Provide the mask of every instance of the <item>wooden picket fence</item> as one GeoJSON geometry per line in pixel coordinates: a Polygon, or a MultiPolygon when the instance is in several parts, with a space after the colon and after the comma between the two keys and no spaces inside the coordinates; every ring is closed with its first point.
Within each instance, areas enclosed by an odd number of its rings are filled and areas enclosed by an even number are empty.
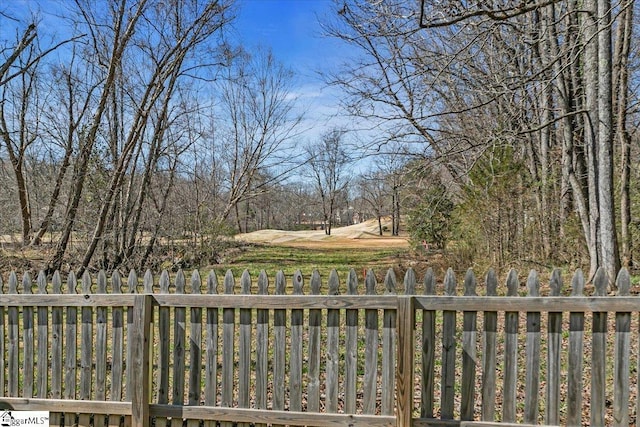
{"type": "Polygon", "coordinates": [[[164,271],[157,281],[149,271],[140,282],[133,271],[125,282],[116,271],[109,280],[102,271],[95,280],[87,273],[79,280],[71,273],[65,283],[57,272],[53,277],[9,274],[5,287],[0,276],[0,402],[2,409],[51,411],[51,425],[80,426],[312,426],[476,426],[525,424],[568,425],[631,425],[637,413],[638,325],[632,313],[640,313],[640,296],[629,296],[631,279],[625,269],[617,276],[617,296],[606,296],[607,277],[601,269],[594,278],[592,295],[585,296],[585,279],[579,270],[565,292],[559,271],[554,271],[548,286],[541,288],[537,273],[533,270],[522,287],[515,271],[509,272],[505,289],[500,291],[495,273],[489,271],[482,285],[484,296],[476,295],[476,277],[468,270],[460,296],[454,272],[449,270],[440,285],[430,269],[420,283],[410,269],[399,286],[392,269],[380,285],[368,270],[361,289],[355,271],[351,270],[342,284],[335,270],[325,283],[315,271],[307,284],[299,271],[289,281],[279,272],[271,289],[268,276],[262,272],[255,283],[246,271],[238,281],[227,271],[221,287],[214,272],[203,281],[197,271],[187,280],[181,271],[172,279],[164,271]]]}

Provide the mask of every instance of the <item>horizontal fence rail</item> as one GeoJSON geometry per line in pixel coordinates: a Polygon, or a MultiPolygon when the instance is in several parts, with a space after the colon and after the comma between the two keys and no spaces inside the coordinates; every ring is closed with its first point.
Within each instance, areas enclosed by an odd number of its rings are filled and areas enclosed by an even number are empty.
{"type": "Polygon", "coordinates": [[[588,289],[581,271],[576,272],[566,290],[559,270],[554,271],[547,286],[542,286],[535,270],[521,283],[515,271],[509,272],[504,290],[491,270],[480,287],[471,269],[466,273],[461,290],[451,269],[440,283],[430,269],[420,283],[411,269],[399,284],[392,269],[381,284],[369,270],[361,287],[354,269],[342,281],[334,270],[324,282],[316,271],[306,280],[299,271],[288,280],[280,271],[272,282],[263,271],[254,282],[247,271],[238,280],[229,271],[221,281],[213,272],[203,279],[196,270],[188,280],[180,270],[172,280],[166,271],[156,278],[148,271],[140,281],[134,271],[125,280],[116,272],[109,278],[101,271],[94,280],[87,272],[79,280],[71,273],[64,282],[57,272],[51,277],[10,274],[0,285],[0,403],[4,409],[51,411],[51,425],[220,426],[328,426],[532,425],[630,425],[638,414],[637,380],[640,297],[630,294],[630,276],[624,268],[616,279],[616,296],[607,295],[608,278],[600,269],[588,289]]]}

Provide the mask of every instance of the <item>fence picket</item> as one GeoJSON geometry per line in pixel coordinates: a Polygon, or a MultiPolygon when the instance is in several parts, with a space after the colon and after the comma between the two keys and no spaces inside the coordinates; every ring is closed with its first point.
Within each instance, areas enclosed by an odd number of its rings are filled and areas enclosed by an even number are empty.
{"type": "MultiPolygon", "coordinates": [[[[421,391],[421,407],[420,416],[423,418],[432,418],[434,414],[435,362],[436,314],[434,310],[422,310],[422,368],[421,391]]],[[[432,268],[429,268],[424,277],[424,295],[434,295],[436,280],[432,268]]]]}
{"type": "MultiPolygon", "coordinates": [[[[503,406],[503,422],[516,422],[517,386],[518,334],[519,326],[519,312],[505,312],[505,342],[504,351],[505,355],[504,366],[503,406]]],[[[509,273],[507,279],[507,296],[517,297],[519,284],[516,270],[512,269],[509,273]]]]}
{"type": "MultiPolygon", "coordinates": [[[[382,359],[382,407],[381,411],[382,415],[393,415],[395,406],[394,397],[394,393],[397,337],[396,337],[397,309],[385,309],[383,313],[383,336],[382,359]]],[[[385,295],[397,295],[397,281],[394,270],[389,268],[385,277],[385,295]]]]}
{"type": "MultiPolygon", "coordinates": [[[[19,330],[18,307],[12,306],[8,308],[8,337],[9,341],[8,350],[8,397],[19,397],[19,345],[20,339],[19,330]]],[[[8,284],[8,294],[17,294],[17,283],[18,281],[16,273],[12,271],[10,274],[8,284]]]]}
{"type": "MultiPolygon", "coordinates": [[[[606,389],[606,344],[608,332],[607,329],[607,312],[594,312],[592,326],[592,345],[591,378],[590,425],[605,425],[605,419],[606,401],[605,397],[606,389]]],[[[593,280],[596,296],[604,296],[607,292],[608,279],[605,270],[599,267],[593,280]]]]}
{"type": "MultiPolygon", "coordinates": [[[[461,420],[474,420],[475,396],[475,386],[477,355],[476,341],[477,339],[477,311],[465,311],[463,314],[463,336],[462,349],[463,353],[462,364],[462,391],[461,414],[461,420]]],[[[476,291],[476,279],[472,270],[468,268],[464,282],[464,296],[477,296],[476,291]]]]}
{"type": "MultiPolygon", "coordinates": [[[[173,338],[174,342],[173,357],[172,386],[172,404],[180,406],[184,405],[185,372],[186,330],[186,308],[177,306],[174,310],[174,331],[173,338]]],[[[184,272],[180,269],[177,273],[175,279],[175,294],[184,294],[186,282],[184,272]]],[[[183,427],[183,417],[173,417],[171,420],[171,427],[183,427]]]]}
{"type": "MultiPolygon", "coordinates": [[[[616,315],[616,325],[614,364],[614,388],[613,411],[614,426],[629,426],[630,369],[630,333],[631,313],[627,312],[618,312],[616,315]]],[[[616,281],[616,287],[619,296],[630,296],[630,277],[626,267],[619,271],[616,281]]]]}
{"type": "MultiPolygon", "coordinates": [[[[77,323],[77,308],[73,306],[68,306],[66,312],[65,345],[65,364],[64,387],[63,398],[70,400],[76,399],[77,391],[77,323]]],[[[76,294],[77,278],[72,270],[67,279],[67,294],[76,294]]],[[[77,414],[73,413],[64,413],[64,425],[69,427],[76,425],[77,414]]]]}
{"type": "MultiPolygon", "coordinates": [[[[93,350],[93,333],[93,307],[83,307],[81,310],[81,334],[80,357],[80,368],[79,398],[82,400],[92,400],[92,392],[91,388],[92,380],[93,350]]],[[[91,293],[92,280],[90,275],[86,269],[81,279],[82,285],[82,291],[85,296],[91,293]]],[[[78,424],[84,426],[88,426],[90,422],[90,414],[80,413],[78,424]]]]}
{"type": "MultiPolygon", "coordinates": [[[[295,411],[302,411],[302,392],[303,348],[303,310],[299,309],[291,309],[291,348],[289,372],[290,380],[289,382],[290,394],[289,398],[290,410],[295,411]]],[[[301,272],[298,269],[293,276],[293,295],[303,295],[304,280],[301,272]]]]}
{"type": "MultiPolygon", "coordinates": [[[[122,400],[124,365],[123,367],[124,337],[124,308],[116,306],[112,308],[112,317],[111,321],[112,325],[111,337],[112,345],[111,372],[111,377],[110,400],[118,402],[122,400]]],[[[119,273],[116,269],[111,275],[112,294],[122,294],[122,281],[119,273]]],[[[109,427],[120,427],[121,415],[109,415],[108,420],[109,427]]]]}
{"type": "MultiPolygon", "coordinates": [[[[206,315],[206,340],[205,344],[206,348],[205,377],[205,406],[217,406],[218,374],[217,366],[218,364],[218,336],[219,312],[217,308],[207,308],[206,315]]],[[[211,270],[207,278],[207,294],[217,294],[218,284],[218,280],[215,271],[211,270]]],[[[215,427],[215,422],[209,421],[205,421],[205,427],[215,427]]]]}
{"type": "MultiPolygon", "coordinates": [[[[555,425],[559,424],[560,407],[560,373],[561,357],[562,325],[562,313],[554,312],[548,313],[547,370],[547,395],[545,409],[546,411],[545,420],[548,425],[555,425]]],[[[551,277],[550,286],[550,296],[559,296],[562,289],[562,277],[559,269],[554,269],[551,277]]]]}
{"type": "MultiPolygon", "coordinates": [[[[134,332],[133,328],[134,316],[134,307],[127,307],[127,322],[126,343],[127,347],[126,352],[126,357],[125,384],[129,384],[132,382],[128,379],[133,376],[133,370],[134,366],[131,358],[133,354],[130,347],[134,340],[134,332]]],[[[135,270],[131,269],[127,279],[127,292],[130,294],[137,294],[138,278],[135,270]]],[[[127,385],[126,390],[126,400],[131,402],[132,396],[132,390],[127,385]]],[[[131,422],[131,417],[126,417],[125,422],[131,422]]]]}
{"type": "MultiPolygon", "coordinates": [[[[158,349],[157,356],[158,364],[157,377],[156,381],[158,385],[157,400],[158,404],[167,404],[169,401],[169,369],[171,361],[170,354],[170,342],[171,336],[170,311],[170,307],[160,307],[158,311],[158,349]]],[[[167,270],[163,270],[159,279],[159,294],[169,294],[170,278],[167,270]]],[[[156,417],[155,423],[156,427],[166,427],[168,423],[167,417],[156,417]]]]}
{"type": "MultiPolygon", "coordinates": [[[[571,312],[569,320],[569,345],[568,364],[567,381],[568,385],[567,390],[567,425],[582,425],[582,409],[584,342],[584,313],[580,312],[571,312]]],[[[572,291],[571,296],[578,297],[583,296],[585,280],[581,270],[577,270],[572,280],[572,291]]]]}
{"type": "MultiPolygon", "coordinates": [[[[443,314],[442,351],[442,368],[441,391],[441,417],[444,419],[454,419],[455,372],[456,342],[455,338],[456,330],[456,311],[445,310],[443,314]]],[[[456,279],[453,271],[450,267],[445,276],[444,286],[445,290],[445,295],[450,296],[456,295],[456,279]]]]}
{"type": "MultiPolygon", "coordinates": [[[[202,308],[198,307],[190,307],[189,352],[190,361],[189,368],[189,381],[188,404],[192,406],[200,406],[201,384],[202,354],[202,308]]],[[[191,277],[191,293],[197,295],[201,294],[201,279],[198,270],[194,270],[191,277]]],[[[199,427],[200,421],[196,419],[187,419],[187,427],[199,427]]]]}
{"type": "MultiPolygon", "coordinates": [[[[222,382],[222,397],[221,406],[226,407],[233,407],[234,373],[235,341],[235,308],[223,308],[223,337],[222,382]]],[[[234,294],[235,280],[231,271],[232,270],[228,270],[224,279],[224,290],[225,294],[234,294]]],[[[221,427],[231,427],[233,423],[221,423],[221,427]]]]}
{"type": "MultiPolygon", "coordinates": [[[[54,399],[62,399],[62,394],[63,348],[63,343],[62,339],[63,329],[63,308],[59,306],[55,306],[51,308],[51,397],[54,399]]],[[[52,293],[58,295],[62,293],[62,280],[58,271],[55,271],[52,278],[52,293]]],[[[50,415],[50,424],[54,426],[60,426],[62,421],[62,414],[58,412],[52,412],[50,415]]],[[[0,338],[3,342],[5,338],[0,338]]]]}
{"type": "MultiPolygon", "coordinates": [[[[497,349],[496,345],[497,337],[497,313],[494,311],[485,311],[484,316],[483,351],[482,405],[482,411],[481,420],[490,422],[495,420],[496,395],[496,367],[497,349]]],[[[494,270],[490,269],[486,274],[485,283],[487,296],[496,296],[498,281],[494,270]]]]}
{"type": "MultiPolygon", "coordinates": [[[[95,365],[96,369],[95,388],[95,400],[106,400],[106,384],[107,362],[107,307],[96,307],[96,314],[95,354],[95,365]]],[[[100,269],[97,279],[97,294],[107,294],[107,279],[105,271],[100,269]]],[[[105,423],[105,415],[94,415],[94,427],[104,427],[105,423]]]]}
{"type": "MultiPolygon", "coordinates": [[[[286,348],[286,310],[277,308],[274,312],[274,335],[273,366],[273,381],[272,385],[273,393],[273,401],[272,405],[274,410],[284,410],[285,392],[286,386],[285,382],[286,348]]],[[[275,291],[276,295],[284,295],[286,287],[286,279],[283,271],[279,270],[276,275],[275,291]]],[[[276,425],[273,427],[280,427],[280,425],[276,425]]]]}
{"type": "MultiPolygon", "coordinates": [[[[345,350],[345,404],[344,411],[348,414],[356,414],[357,392],[358,348],[358,310],[346,309],[346,327],[345,350]]],[[[357,275],[354,269],[351,268],[348,275],[347,284],[347,293],[350,295],[358,295],[358,286],[357,275]]]]}
{"type": "MultiPolygon", "coordinates": [[[[329,309],[327,312],[327,340],[326,363],[325,371],[326,373],[325,396],[326,394],[325,409],[327,413],[336,413],[338,409],[339,368],[339,349],[340,327],[340,310],[336,309],[329,309]]],[[[328,295],[339,295],[339,276],[334,268],[330,273],[328,284],[328,295]]]]}
{"type": "MultiPolygon", "coordinates": [[[[318,309],[311,309],[309,312],[309,335],[308,376],[307,399],[307,410],[311,412],[320,412],[320,372],[321,350],[321,327],[322,311],[318,309]]],[[[311,277],[310,284],[312,295],[319,295],[321,286],[321,278],[318,271],[314,270],[311,277]]]]}
{"type": "MultiPolygon", "coordinates": [[[[48,370],[49,357],[48,350],[49,346],[48,342],[49,330],[49,307],[42,306],[37,308],[37,381],[36,388],[37,392],[36,396],[40,398],[46,398],[48,394],[48,386],[49,368],[48,370]]],[[[41,270],[38,275],[37,280],[38,294],[47,294],[47,279],[45,273],[41,270]]]]}
{"type": "MultiPolygon", "coordinates": [[[[238,406],[241,408],[250,408],[251,368],[252,344],[251,346],[252,336],[252,309],[242,308],[240,311],[240,330],[239,353],[238,376],[238,406]]],[[[241,293],[247,295],[251,295],[251,278],[248,270],[245,270],[241,277],[241,293]]],[[[249,427],[249,423],[239,423],[238,427],[249,427]]]]}
{"type": "MultiPolygon", "coordinates": [[[[379,333],[379,321],[377,309],[367,309],[365,312],[365,353],[363,411],[366,414],[375,414],[376,410],[377,399],[378,359],[379,333]]],[[[367,272],[365,280],[366,295],[375,295],[377,285],[375,275],[370,268],[367,272]]]]}
{"type": "MultiPolygon", "coordinates": [[[[536,424],[539,416],[540,370],[540,360],[541,328],[540,326],[541,316],[540,312],[526,312],[527,323],[526,328],[526,354],[525,395],[524,422],[530,424],[536,424]]],[[[527,282],[528,296],[536,297],[540,296],[539,290],[540,286],[538,276],[536,270],[531,270],[528,277],[527,282]]]]}
{"type": "MultiPolygon", "coordinates": [[[[269,336],[269,310],[263,309],[257,309],[256,339],[257,344],[256,355],[256,409],[267,409],[268,383],[268,358],[269,336]]],[[[258,295],[268,295],[268,278],[266,273],[263,269],[258,276],[258,295]]],[[[266,423],[255,423],[256,427],[266,427],[266,423]]]]}
{"type": "MultiPolygon", "coordinates": [[[[22,396],[28,398],[33,397],[34,385],[34,311],[33,307],[25,306],[22,313],[23,323],[22,339],[23,345],[23,392],[22,396]]],[[[28,271],[23,274],[22,286],[23,294],[32,294],[32,281],[28,271]]]]}

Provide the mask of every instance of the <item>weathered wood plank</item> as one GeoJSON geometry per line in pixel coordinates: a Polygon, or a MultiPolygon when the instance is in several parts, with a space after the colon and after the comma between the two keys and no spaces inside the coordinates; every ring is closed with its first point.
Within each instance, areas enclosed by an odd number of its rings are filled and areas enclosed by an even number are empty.
{"type": "MultiPolygon", "coordinates": [[[[421,403],[420,416],[423,418],[431,418],[434,416],[435,380],[435,358],[436,336],[436,314],[435,310],[430,310],[422,309],[422,369],[421,392],[421,403]]],[[[429,268],[424,277],[424,289],[423,293],[426,295],[434,295],[436,280],[432,268],[429,268]]]]}
{"type": "MultiPolygon", "coordinates": [[[[252,372],[251,362],[252,348],[252,313],[251,309],[240,309],[240,325],[238,375],[238,408],[250,408],[251,371],[252,372]]],[[[246,295],[251,295],[251,279],[248,270],[244,270],[241,279],[241,294],[246,295]]],[[[240,423],[238,427],[249,427],[249,425],[240,423]]]]}
{"type": "MultiPolygon", "coordinates": [[[[397,308],[397,301],[394,295],[379,295],[375,297],[364,295],[351,296],[347,295],[334,296],[322,295],[252,295],[248,297],[240,294],[232,295],[202,295],[198,297],[191,295],[172,295],[156,294],[154,298],[157,305],[162,306],[183,307],[188,308],[195,306],[206,308],[265,309],[290,309],[294,307],[301,310],[318,309],[375,309],[380,310],[397,308]]],[[[12,301],[28,301],[17,296],[8,299],[7,305],[11,305],[12,301]]],[[[29,298],[28,303],[38,305],[38,298],[29,298]]],[[[109,300],[99,300],[98,305],[108,304],[109,300]]],[[[78,305],[83,301],[79,299],[71,302],[78,305]]],[[[46,305],[52,305],[52,301],[46,301],[46,305]]],[[[442,303],[449,304],[446,298],[442,303]]],[[[467,300],[467,306],[472,302],[467,300]]],[[[473,306],[478,304],[474,301],[473,306]]]]}
{"type": "MultiPolygon", "coordinates": [[[[200,406],[201,384],[202,356],[202,309],[199,307],[191,307],[190,312],[189,347],[189,381],[188,404],[192,406],[200,406]]],[[[194,270],[191,277],[191,294],[201,296],[201,279],[198,271],[194,270]]],[[[199,427],[201,421],[194,419],[187,419],[187,427],[199,427]]]]}
{"type": "MultiPolygon", "coordinates": [[[[5,362],[6,364],[5,353],[6,350],[5,345],[5,339],[7,338],[5,335],[5,307],[0,305],[0,397],[6,396],[6,390],[5,392],[6,382],[6,377],[5,362]]],[[[4,294],[2,277],[0,274],[0,296],[4,294]]]]}
{"type": "MultiPolygon", "coordinates": [[[[365,362],[364,373],[363,414],[376,414],[377,398],[378,363],[379,331],[379,321],[377,309],[367,309],[365,312],[365,362]]],[[[367,272],[365,280],[366,295],[376,295],[376,289],[377,285],[375,275],[370,268],[367,272]]]]}
{"type": "MultiPolygon", "coordinates": [[[[168,404],[169,400],[169,370],[171,361],[170,356],[171,327],[170,320],[170,307],[158,307],[158,367],[156,371],[156,381],[158,385],[157,394],[157,403],[162,404],[168,404]]],[[[168,272],[163,270],[159,279],[159,293],[169,293],[170,279],[168,272]]],[[[162,417],[157,417],[155,420],[156,427],[166,427],[167,423],[167,419],[162,417]]]]}
{"type": "MultiPolygon", "coordinates": [[[[304,313],[302,309],[291,309],[291,343],[289,373],[289,388],[290,394],[289,398],[290,410],[295,411],[302,411],[302,382],[303,360],[303,329],[304,313]]],[[[293,276],[293,291],[294,295],[303,295],[304,280],[301,272],[298,269],[293,276]]]]}
{"type": "MultiPolygon", "coordinates": [[[[123,307],[112,307],[111,323],[112,327],[111,336],[111,378],[110,401],[121,402],[123,395],[123,387],[124,361],[123,357],[124,349],[124,311],[123,307]]],[[[119,273],[116,269],[111,276],[112,294],[122,294],[122,281],[119,273]]],[[[121,415],[117,414],[109,414],[108,421],[109,427],[120,427],[121,415]]]]}
{"type": "MultiPolygon", "coordinates": [[[[19,356],[20,346],[18,307],[9,307],[8,310],[8,397],[19,397],[19,356]]],[[[16,273],[11,271],[8,282],[8,294],[18,294],[17,285],[18,281],[16,273]]]]}
{"type": "MultiPolygon", "coordinates": [[[[562,312],[550,312],[548,315],[548,326],[546,380],[546,390],[545,421],[547,425],[555,425],[559,424],[560,412],[560,385],[561,381],[560,372],[561,365],[562,319],[562,312]]],[[[554,269],[551,277],[550,286],[550,296],[559,296],[562,289],[562,279],[560,269],[554,269]]]]}
{"type": "Polygon", "coordinates": [[[398,360],[396,380],[397,401],[396,422],[396,427],[412,426],[412,421],[414,394],[414,343],[415,311],[411,297],[407,296],[403,297],[399,297],[398,312],[399,317],[398,334],[398,360]]]}
{"type": "MultiPolygon", "coordinates": [[[[51,395],[50,397],[54,399],[62,399],[63,354],[63,311],[62,307],[52,307],[51,312],[51,395]]],[[[52,278],[52,294],[57,295],[62,293],[62,279],[58,271],[55,271],[52,278]]],[[[60,426],[62,422],[62,414],[59,412],[50,412],[50,424],[54,426],[60,426]]],[[[5,340],[1,337],[0,342],[5,340]]],[[[2,384],[4,384],[4,378],[2,380],[2,384]]]]}
{"type": "MultiPolygon", "coordinates": [[[[48,397],[48,389],[49,371],[48,367],[49,359],[49,355],[48,351],[49,345],[49,307],[38,307],[37,312],[37,374],[36,395],[40,398],[48,397]]],[[[47,294],[47,279],[45,273],[41,270],[38,275],[37,280],[38,294],[47,294]]]]}
{"type": "MultiPolygon", "coordinates": [[[[322,311],[318,309],[309,310],[309,337],[308,360],[307,411],[312,412],[320,412],[320,374],[321,352],[321,331],[322,311]]],[[[314,270],[311,277],[310,284],[312,295],[319,295],[321,286],[321,278],[318,271],[314,270]]]]}
{"type": "MultiPolygon", "coordinates": [[[[285,406],[285,390],[286,386],[285,382],[286,350],[286,310],[277,308],[274,312],[274,331],[273,354],[273,382],[272,386],[273,394],[273,410],[280,411],[284,410],[285,406]]],[[[284,295],[286,287],[286,279],[284,273],[280,270],[276,275],[275,291],[276,295],[284,295]]]]}
{"type": "MultiPolygon", "coordinates": [[[[206,348],[205,377],[205,405],[210,406],[217,406],[218,380],[218,342],[219,310],[216,308],[207,308],[206,315],[206,340],[205,344],[206,348]]],[[[213,295],[218,293],[218,279],[213,269],[209,274],[207,280],[207,294],[213,295]]],[[[207,421],[204,427],[215,427],[215,422],[207,421]]]]}
{"type": "MultiPolygon", "coordinates": [[[[541,320],[541,314],[538,312],[527,312],[526,341],[526,351],[525,398],[524,421],[530,424],[537,424],[539,416],[540,371],[541,320]]],[[[538,275],[535,270],[531,270],[528,277],[527,282],[528,295],[536,297],[540,295],[539,291],[540,285],[538,275]]]]}
{"type": "MultiPolygon", "coordinates": [[[[441,390],[441,418],[446,419],[454,419],[455,390],[456,340],[456,311],[447,310],[443,312],[442,352],[442,367],[441,390]]],[[[451,296],[456,295],[456,279],[453,270],[449,268],[445,276],[444,284],[445,290],[445,294],[451,296]]]]}
{"type": "MultiPolygon", "coordinates": [[[[606,395],[606,353],[607,329],[607,312],[593,313],[592,332],[591,382],[590,419],[590,425],[605,425],[606,395]]],[[[597,271],[593,281],[596,295],[604,296],[607,292],[608,280],[606,273],[601,267],[597,271]]]]}
{"type": "MultiPolygon", "coordinates": [[[[345,366],[345,403],[344,410],[346,414],[355,414],[357,410],[357,404],[358,348],[358,310],[346,309],[345,366]]],[[[347,280],[347,293],[350,295],[357,295],[358,291],[358,283],[356,271],[352,268],[349,272],[347,280]]]]}
{"type": "MultiPolygon", "coordinates": [[[[325,412],[330,413],[337,413],[338,409],[339,369],[339,350],[340,328],[340,310],[331,309],[327,311],[327,340],[326,363],[325,367],[326,377],[325,392],[326,396],[325,405],[325,412]]],[[[334,268],[330,273],[328,284],[328,291],[329,295],[338,295],[339,291],[339,276],[334,268]]]]}
{"type": "MultiPolygon", "coordinates": [[[[267,409],[268,395],[268,388],[269,356],[268,352],[270,336],[269,335],[269,310],[259,309],[257,313],[256,340],[257,344],[256,355],[256,382],[255,387],[256,391],[255,402],[256,409],[267,409]]],[[[266,273],[263,269],[258,276],[258,293],[262,295],[268,295],[268,278],[266,273]]],[[[256,427],[266,427],[266,423],[256,423],[256,427]]]]}
{"type": "MultiPolygon", "coordinates": [[[[178,307],[174,309],[173,358],[172,383],[172,398],[171,400],[173,405],[184,405],[185,395],[185,372],[186,332],[186,309],[182,307],[178,307]]],[[[183,270],[179,270],[176,275],[175,280],[175,293],[181,295],[185,293],[186,281],[183,270]]],[[[183,419],[179,417],[171,419],[171,427],[183,427],[183,419]]]]}
{"type": "MultiPolygon", "coordinates": [[[[106,400],[107,360],[107,307],[97,307],[96,312],[95,343],[95,400],[106,400]]],[[[100,269],[97,279],[97,293],[103,294],[107,294],[107,280],[106,273],[100,269]]],[[[94,417],[94,427],[105,427],[105,417],[97,414],[94,417]]]]}
{"type": "MultiPolygon", "coordinates": [[[[567,425],[582,425],[582,404],[583,382],[584,340],[584,313],[580,312],[571,312],[569,320],[569,347],[567,377],[567,416],[566,421],[567,425]]],[[[583,296],[585,281],[584,276],[581,270],[577,270],[572,280],[572,297],[578,297],[583,296]]]]}
{"type": "MultiPolygon", "coordinates": [[[[22,331],[23,359],[23,370],[22,374],[23,386],[23,391],[22,396],[28,398],[34,396],[34,309],[30,306],[25,306],[22,310],[23,329],[22,331]]],[[[25,272],[22,281],[22,288],[23,294],[27,295],[32,293],[32,281],[28,272],[25,272]]]]}
{"type": "MultiPolygon", "coordinates": [[[[94,331],[93,316],[94,312],[92,307],[83,307],[81,310],[81,334],[80,357],[80,369],[79,398],[82,400],[92,400],[92,386],[94,346],[94,331]]],[[[86,269],[81,280],[83,294],[91,294],[92,278],[86,269]]],[[[90,425],[90,414],[80,413],[78,424],[84,426],[90,425]]]]}
{"type": "MultiPolygon", "coordinates": [[[[76,399],[77,377],[77,308],[74,306],[70,306],[66,309],[65,336],[64,388],[63,399],[76,399]]],[[[74,272],[70,272],[67,281],[67,294],[76,294],[77,279],[74,272]]],[[[65,412],[64,417],[64,426],[74,426],[76,423],[76,416],[75,412],[65,412]]]]}
{"type": "Polygon", "coordinates": [[[128,379],[128,387],[131,391],[131,423],[132,427],[146,427],[150,425],[150,418],[149,405],[151,392],[150,383],[150,358],[151,360],[149,340],[151,336],[152,322],[152,297],[150,294],[136,295],[133,309],[132,324],[134,331],[130,342],[131,360],[133,364],[137,369],[132,372],[128,379]]]}
{"type": "MultiPolygon", "coordinates": [[[[382,357],[381,401],[382,405],[381,411],[382,415],[393,415],[395,407],[395,392],[394,388],[395,380],[396,352],[397,338],[396,333],[397,313],[397,309],[384,309],[383,316],[383,334],[382,357]]],[[[397,295],[397,281],[394,270],[389,268],[385,277],[385,295],[397,295]]]]}
{"type": "MultiPolygon", "coordinates": [[[[503,421],[508,422],[516,422],[517,393],[517,377],[518,369],[517,365],[518,355],[518,345],[519,313],[516,311],[507,311],[505,314],[505,342],[504,351],[505,355],[504,366],[503,407],[503,421]]],[[[507,295],[513,299],[517,299],[519,283],[516,271],[512,269],[509,273],[507,279],[507,295]]]]}
{"type": "MultiPolygon", "coordinates": [[[[497,382],[496,376],[497,340],[497,313],[494,311],[484,311],[484,318],[483,347],[483,356],[482,399],[481,419],[485,421],[495,421],[496,396],[497,382]]],[[[486,274],[485,283],[487,296],[495,296],[497,293],[497,277],[494,270],[490,269],[486,274]]]]}
{"type": "MultiPolygon", "coordinates": [[[[627,312],[620,312],[615,314],[615,323],[616,333],[615,337],[614,366],[614,385],[613,414],[614,426],[629,426],[630,422],[629,408],[630,388],[630,335],[631,313],[627,312]]],[[[616,287],[619,296],[630,296],[630,277],[627,268],[622,268],[619,272],[616,281],[616,287]]]]}
{"type": "MultiPolygon", "coordinates": [[[[463,316],[462,369],[462,378],[461,389],[462,399],[461,404],[461,420],[474,420],[475,398],[476,369],[477,359],[477,311],[464,311],[463,316]]],[[[476,296],[476,279],[472,270],[468,268],[464,282],[464,296],[476,296]]]]}
{"type": "MultiPolygon", "coordinates": [[[[222,385],[221,407],[233,407],[234,377],[235,341],[235,309],[231,308],[224,308],[223,313],[223,339],[222,362],[222,385]]],[[[224,280],[224,290],[225,294],[234,294],[235,280],[231,270],[227,270],[224,280]]],[[[231,427],[232,423],[221,423],[221,427],[231,427]]]]}
{"type": "MultiPolygon", "coordinates": [[[[128,385],[130,384],[129,378],[133,373],[134,367],[131,360],[132,354],[130,350],[130,344],[133,340],[133,306],[128,306],[127,313],[127,320],[126,343],[127,347],[126,356],[125,384],[127,384],[126,389],[126,400],[131,402],[131,391],[128,385]]],[[[138,277],[135,270],[131,269],[127,278],[126,291],[129,295],[134,297],[138,293],[137,289],[138,285],[138,277]]],[[[124,422],[131,422],[131,418],[129,416],[124,422]]]]}

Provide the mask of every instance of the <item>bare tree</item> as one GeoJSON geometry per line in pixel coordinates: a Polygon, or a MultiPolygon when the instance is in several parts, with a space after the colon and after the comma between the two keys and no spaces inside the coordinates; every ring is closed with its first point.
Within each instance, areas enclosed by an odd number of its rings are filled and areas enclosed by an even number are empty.
{"type": "Polygon", "coordinates": [[[320,140],[306,147],[308,158],[306,163],[309,174],[314,183],[322,201],[323,223],[325,234],[330,235],[334,221],[338,198],[346,189],[349,183],[348,169],[351,164],[351,160],[345,148],[345,141],[346,131],[339,129],[332,129],[321,136],[320,140]]]}

